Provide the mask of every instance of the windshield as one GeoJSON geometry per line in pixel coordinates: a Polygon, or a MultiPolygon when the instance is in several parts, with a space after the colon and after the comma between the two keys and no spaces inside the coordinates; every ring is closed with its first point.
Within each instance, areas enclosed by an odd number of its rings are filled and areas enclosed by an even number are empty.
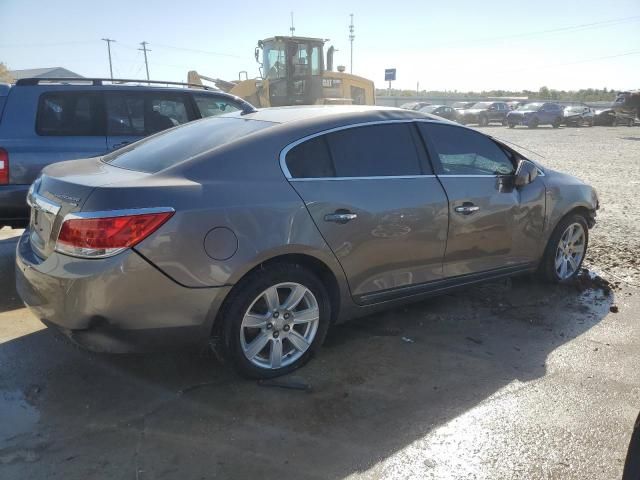
{"type": "Polygon", "coordinates": [[[540,109],[543,104],[541,103],[527,103],[529,104],[522,105],[517,108],[517,110],[522,111],[536,111],[540,109]]]}
{"type": "Polygon", "coordinates": [[[274,125],[270,122],[234,118],[210,117],[205,120],[195,122],[176,128],[171,129],[159,134],[140,141],[105,156],[103,161],[122,168],[150,173],[154,173],[167,168],[199,154],[231,142],[241,137],[261,129],[274,125]]]}
{"type": "Polygon", "coordinates": [[[485,109],[492,105],[494,103],[492,102],[477,102],[479,103],[475,103],[472,108],[477,109],[485,109]]]}

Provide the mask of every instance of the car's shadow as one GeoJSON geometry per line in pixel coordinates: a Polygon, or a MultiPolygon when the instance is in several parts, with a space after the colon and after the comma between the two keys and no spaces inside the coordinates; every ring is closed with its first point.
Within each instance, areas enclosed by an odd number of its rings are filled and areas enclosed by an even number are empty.
{"type": "Polygon", "coordinates": [[[367,470],[475,406],[513,382],[539,378],[545,374],[547,355],[600,322],[614,298],[593,291],[581,292],[571,286],[552,287],[524,278],[470,288],[410,306],[335,326],[318,356],[291,377],[282,379],[286,388],[270,387],[242,379],[209,356],[193,352],[121,356],[96,355],[76,348],[47,329],[0,344],[1,387],[5,393],[0,410],[16,413],[0,435],[0,458],[10,459],[0,466],[10,478],[42,478],[54,471],[61,478],[231,478],[341,478],[367,470]],[[310,391],[295,389],[308,384],[310,391]]]}

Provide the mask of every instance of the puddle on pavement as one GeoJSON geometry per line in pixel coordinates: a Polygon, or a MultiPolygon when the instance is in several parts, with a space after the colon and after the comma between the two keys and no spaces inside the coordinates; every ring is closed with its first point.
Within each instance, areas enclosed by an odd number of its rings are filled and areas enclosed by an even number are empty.
{"type": "Polygon", "coordinates": [[[35,427],[40,417],[39,411],[32,405],[27,400],[23,392],[18,390],[12,391],[0,390],[0,409],[2,420],[0,423],[0,445],[10,439],[30,431],[35,427]]]}

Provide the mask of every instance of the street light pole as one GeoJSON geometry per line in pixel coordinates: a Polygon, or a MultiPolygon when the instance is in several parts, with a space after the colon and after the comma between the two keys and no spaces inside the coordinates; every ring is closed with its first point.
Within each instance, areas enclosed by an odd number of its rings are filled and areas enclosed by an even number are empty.
{"type": "Polygon", "coordinates": [[[101,39],[107,43],[108,51],[109,66],[110,72],[110,77],[112,81],[113,79],[112,59],[111,57],[110,44],[111,43],[117,41],[109,38],[103,38],[101,39]]]}
{"type": "Polygon", "coordinates": [[[148,81],[150,80],[148,64],[147,52],[149,52],[152,50],[147,49],[148,42],[144,41],[139,44],[141,44],[143,48],[137,50],[140,50],[144,52],[144,56],[146,72],[146,76],[148,81]]]}

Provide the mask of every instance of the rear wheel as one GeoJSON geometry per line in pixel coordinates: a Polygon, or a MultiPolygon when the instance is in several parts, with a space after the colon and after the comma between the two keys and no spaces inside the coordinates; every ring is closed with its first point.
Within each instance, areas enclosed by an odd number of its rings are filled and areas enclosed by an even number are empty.
{"type": "Polygon", "coordinates": [[[288,373],[304,365],[318,349],[324,339],[328,328],[331,308],[328,295],[323,284],[313,273],[298,265],[293,264],[272,265],[265,270],[258,270],[238,284],[222,313],[224,354],[242,376],[253,378],[271,378],[288,373]]]}
{"type": "Polygon", "coordinates": [[[558,128],[559,128],[561,124],[561,120],[558,118],[552,123],[552,127],[557,129],[558,128]]]}
{"type": "Polygon", "coordinates": [[[485,115],[481,115],[483,116],[480,116],[478,122],[479,126],[487,126],[489,122],[487,117],[485,115]]]}
{"type": "Polygon", "coordinates": [[[537,118],[534,118],[529,121],[528,126],[530,128],[537,128],[539,124],[539,122],[537,118]]]}
{"type": "Polygon", "coordinates": [[[547,281],[554,283],[568,282],[578,274],[587,251],[588,241],[588,226],[584,216],[577,214],[573,214],[564,218],[556,227],[549,240],[540,268],[540,272],[547,281]]]}

